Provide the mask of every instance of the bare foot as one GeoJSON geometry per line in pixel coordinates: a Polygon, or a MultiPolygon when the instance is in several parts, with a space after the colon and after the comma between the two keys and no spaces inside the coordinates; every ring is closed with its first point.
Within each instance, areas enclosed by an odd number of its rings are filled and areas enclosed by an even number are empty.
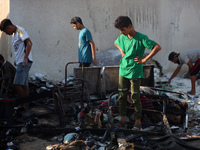
{"type": "Polygon", "coordinates": [[[197,94],[196,93],[192,91],[188,91],[187,94],[193,95],[197,94]]]}

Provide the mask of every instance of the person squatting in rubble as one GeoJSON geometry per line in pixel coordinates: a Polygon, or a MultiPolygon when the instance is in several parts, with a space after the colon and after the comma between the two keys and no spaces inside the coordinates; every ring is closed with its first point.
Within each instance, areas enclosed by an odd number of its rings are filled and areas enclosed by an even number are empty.
{"type": "MultiPolygon", "coordinates": [[[[5,32],[6,34],[10,35],[14,34],[14,36],[12,42],[14,49],[16,58],[16,62],[15,62],[17,66],[15,77],[13,83],[16,89],[17,94],[19,98],[21,98],[29,95],[29,87],[28,85],[29,71],[32,65],[33,60],[32,59],[32,52],[31,54],[32,43],[28,34],[26,30],[23,28],[17,25],[13,25],[10,19],[5,19],[1,21],[0,27],[1,31],[5,32]]],[[[25,109],[28,109],[28,103],[24,103],[24,104],[19,107],[21,107],[25,109]]]]}
{"type": "Polygon", "coordinates": [[[13,82],[16,71],[16,69],[10,62],[5,60],[3,56],[0,54],[0,81],[1,85],[2,83],[5,84],[0,87],[3,88],[2,86],[6,85],[7,84],[12,84],[12,82],[13,82]],[[3,82],[4,79],[4,83],[3,82]]]}
{"type": "MultiPolygon", "coordinates": [[[[95,44],[92,38],[91,32],[84,26],[80,17],[73,17],[70,22],[74,29],[79,30],[80,30],[79,35],[79,39],[78,54],[79,62],[83,63],[84,68],[85,67],[89,67],[91,64],[92,63],[96,66],[98,62],[96,56],[95,44]]],[[[82,65],[81,63],[79,67],[83,66],[82,65]]]]}
{"type": "Polygon", "coordinates": [[[193,95],[197,94],[196,93],[196,88],[195,84],[196,80],[196,76],[200,69],[200,49],[189,49],[191,50],[186,50],[179,53],[173,52],[170,53],[168,57],[169,61],[174,62],[172,63],[178,64],[178,67],[177,67],[168,81],[168,84],[170,84],[172,79],[179,73],[184,63],[188,65],[188,70],[187,77],[191,79],[191,91],[189,91],[186,93],[193,95]]]}
{"type": "Polygon", "coordinates": [[[135,30],[129,17],[127,16],[119,16],[116,20],[114,24],[115,28],[119,29],[121,34],[115,41],[114,43],[116,47],[120,50],[122,57],[120,61],[119,67],[119,83],[118,87],[119,97],[119,113],[121,117],[121,119],[118,124],[118,127],[126,127],[126,109],[127,95],[130,87],[131,89],[131,97],[133,104],[134,102],[135,118],[135,122],[133,128],[134,129],[139,129],[141,128],[142,106],[140,98],[140,92],[141,78],[143,78],[143,63],[144,63],[150,59],[155,55],[161,50],[161,48],[155,41],[151,40],[145,35],[139,32],[135,31],[135,30]],[[152,51],[144,59],[143,57],[145,49],[146,48],[152,51]]]}
{"type": "Polygon", "coordinates": [[[0,65],[1,71],[0,69],[1,74],[0,77],[0,81],[4,80],[2,79],[8,79],[6,80],[11,79],[12,82],[14,80],[15,72],[16,74],[16,69],[10,62],[5,60],[3,56],[0,54],[0,65]]]}

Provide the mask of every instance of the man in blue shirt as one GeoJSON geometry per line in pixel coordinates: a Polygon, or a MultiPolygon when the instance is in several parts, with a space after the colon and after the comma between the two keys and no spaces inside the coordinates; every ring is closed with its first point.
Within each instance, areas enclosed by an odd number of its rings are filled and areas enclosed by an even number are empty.
{"type": "MultiPolygon", "coordinates": [[[[70,22],[74,28],[74,29],[79,30],[80,30],[79,37],[79,45],[78,50],[79,62],[83,63],[84,67],[89,67],[92,62],[95,66],[96,66],[98,62],[96,58],[96,55],[95,44],[92,38],[92,36],[89,30],[84,26],[80,17],[73,17],[70,22]]],[[[81,68],[81,65],[80,66],[81,68]]]]}

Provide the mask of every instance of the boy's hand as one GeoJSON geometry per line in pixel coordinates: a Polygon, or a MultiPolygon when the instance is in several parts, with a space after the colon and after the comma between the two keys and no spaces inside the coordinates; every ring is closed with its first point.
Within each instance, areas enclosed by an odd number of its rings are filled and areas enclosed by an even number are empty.
{"type": "Polygon", "coordinates": [[[122,57],[126,56],[127,55],[122,52],[121,53],[122,57]]]}
{"type": "Polygon", "coordinates": [[[96,58],[94,60],[93,58],[93,63],[96,67],[98,63],[98,62],[96,58]]]}
{"type": "Polygon", "coordinates": [[[25,66],[23,67],[27,66],[28,61],[29,60],[24,58],[24,59],[22,63],[22,66],[25,66]]]}
{"type": "Polygon", "coordinates": [[[144,63],[145,62],[144,59],[141,58],[137,56],[137,57],[134,58],[134,61],[138,63],[136,64],[144,63]]]}
{"type": "Polygon", "coordinates": [[[167,83],[168,84],[172,83],[171,82],[171,79],[169,79],[167,83]]]}

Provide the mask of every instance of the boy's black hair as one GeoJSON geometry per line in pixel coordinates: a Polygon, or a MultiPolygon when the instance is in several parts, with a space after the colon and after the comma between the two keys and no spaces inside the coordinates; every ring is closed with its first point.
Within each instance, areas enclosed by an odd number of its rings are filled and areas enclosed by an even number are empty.
{"type": "Polygon", "coordinates": [[[74,17],[72,18],[70,23],[72,24],[76,24],[78,22],[83,25],[82,21],[80,17],[74,17]]]}
{"type": "Polygon", "coordinates": [[[169,59],[170,61],[174,60],[174,57],[178,57],[179,55],[179,53],[173,52],[171,52],[168,57],[168,61],[169,59]]]}
{"type": "Polygon", "coordinates": [[[4,62],[4,58],[0,53],[0,60],[3,60],[4,62]]]}
{"type": "Polygon", "coordinates": [[[119,16],[116,20],[114,24],[115,28],[120,29],[124,28],[125,26],[126,28],[130,25],[132,25],[132,22],[128,16],[119,16]]]}
{"type": "Polygon", "coordinates": [[[6,26],[13,25],[10,19],[5,19],[1,21],[0,28],[1,32],[2,31],[4,30],[8,27],[6,26]]]}

